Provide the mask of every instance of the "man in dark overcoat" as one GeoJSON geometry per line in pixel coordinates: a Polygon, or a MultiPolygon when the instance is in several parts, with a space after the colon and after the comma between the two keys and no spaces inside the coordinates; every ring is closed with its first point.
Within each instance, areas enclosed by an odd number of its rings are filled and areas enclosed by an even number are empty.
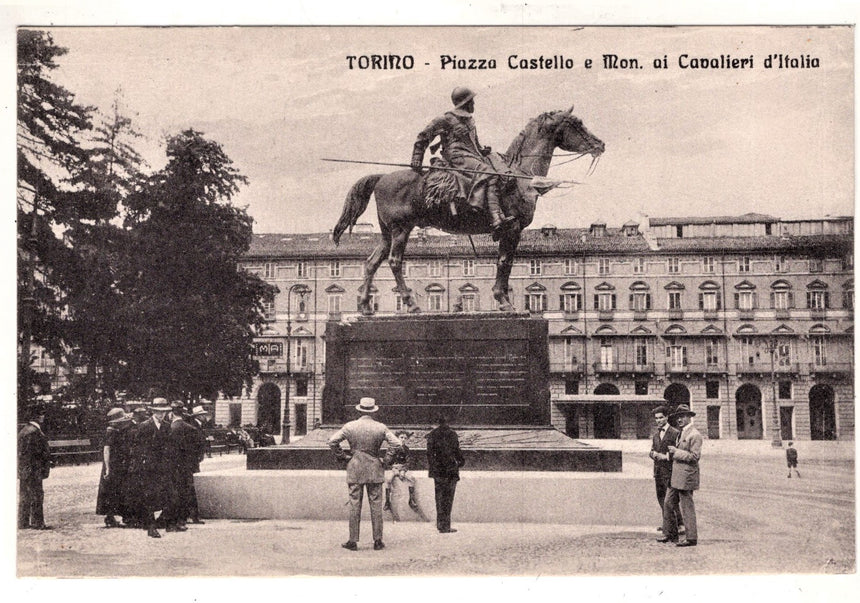
{"type": "MultiPolygon", "coordinates": [[[[198,405],[192,409],[190,424],[196,431],[197,461],[192,472],[196,473],[200,471],[200,463],[204,460],[209,444],[204,430],[206,421],[208,420],[209,414],[202,406],[198,405]]],[[[191,488],[190,514],[189,515],[191,523],[196,524],[204,524],[205,522],[200,518],[198,504],[194,484],[192,479],[191,488]]]]}
{"type": "Polygon", "coordinates": [[[191,504],[194,490],[193,477],[194,472],[199,469],[199,446],[196,429],[185,420],[185,410],[182,403],[174,402],[169,416],[170,420],[170,434],[168,440],[168,449],[171,462],[172,478],[171,499],[166,514],[166,531],[171,532],[187,531],[186,522],[191,513],[191,504]]]}
{"type": "Polygon", "coordinates": [[[171,463],[168,453],[168,443],[170,432],[170,426],[166,421],[166,414],[171,408],[166,398],[154,398],[150,409],[152,416],[137,427],[135,431],[132,452],[132,461],[134,469],[134,479],[141,520],[149,536],[155,538],[161,537],[156,527],[155,511],[169,509],[172,474],[171,463]]]}
{"type": "MultiPolygon", "coordinates": [[[[672,470],[672,461],[669,457],[668,450],[669,445],[677,445],[680,433],[677,429],[668,424],[668,418],[669,412],[666,406],[660,405],[652,411],[657,429],[652,438],[652,446],[649,455],[653,462],[653,472],[655,483],[657,500],[661,509],[661,519],[663,514],[665,496],[670,482],[672,470]]],[[[679,531],[683,531],[683,523],[679,521],[679,531]]],[[[677,517],[680,521],[680,512],[677,517]]]]}
{"type": "Polygon", "coordinates": [[[44,523],[43,505],[44,497],[43,482],[49,475],[52,463],[48,440],[42,429],[45,419],[45,408],[37,405],[29,413],[29,422],[18,432],[18,466],[17,470],[19,482],[18,529],[51,529],[44,523]]]}
{"type": "Polygon", "coordinates": [[[427,435],[428,476],[434,479],[435,489],[436,515],[437,530],[441,533],[452,533],[458,531],[451,528],[451,514],[454,497],[459,476],[459,469],[463,466],[465,461],[459,446],[459,439],[456,433],[448,424],[447,416],[441,415],[438,419],[438,426],[427,435]]]}

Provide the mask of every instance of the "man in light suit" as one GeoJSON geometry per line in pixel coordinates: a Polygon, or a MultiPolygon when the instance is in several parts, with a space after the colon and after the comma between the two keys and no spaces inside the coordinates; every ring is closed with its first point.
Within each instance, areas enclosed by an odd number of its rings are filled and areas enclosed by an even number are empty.
{"type": "Polygon", "coordinates": [[[681,433],[677,446],[668,445],[669,457],[673,460],[670,484],[664,503],[663,524],[663,538],[657,540],[661,542],[675,542],[678,547],[697,546],[697,525],[695,508],[693,500],[693,492],[699,488],[699,462],[703,440],[702,435],[692,424],[692,417],[696,415],[688,406],[681,404],[670,417],[676,417],[681,433]],[[678,543],[678,527],[675,510],[679,508],[686,530],[686,538],[678,543]]]}
{"type": "MultiPolygon", "coordinates": [[[[652,446],[649,455],[653,462],[653,472],[658,503],[661,509],[661,519],[663,511],[665,496],[669,486],[672,470],[672,462],[669,457],[668,446],[677,444],[680,432],[668,423],[668,408],[662,405],[652,410],[657,430],[652,438],[652,446]]],[[[679,531],[683,526],[682,522],[679,526],[679,531]]]]}
{"type": "Polygon", "coordinates": [[[383,550],[383,513],[382,488],[384,480],[384,466],[378,455],[383,442],[388,442],[388,448],[385,464],[389,465],[394,453],[400,446],[400,439],[384,425],[373,418],[372,414],[380,410],[373,398],[364,397],[355,408],[363,415],[356,420],[349,422],[329,438],[328,444],[339,460],[348,460],[347,469],[347,481],[349,489],[350,514],[349,519],[349,540],[341,546],[346,549],[356,551],[359,537],[363,492],[366,487],[371,511],[372,530],[375,550],[383,550]],[[346,439],[350,447],[349,452],[344,451],[339,443],[346,439]]]}

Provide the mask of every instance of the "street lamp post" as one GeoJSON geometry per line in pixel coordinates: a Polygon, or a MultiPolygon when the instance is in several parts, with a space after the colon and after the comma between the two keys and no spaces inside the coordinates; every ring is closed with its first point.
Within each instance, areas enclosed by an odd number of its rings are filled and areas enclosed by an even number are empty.
{"type": "Polygon", "coordinates": [[[775,354],[778,348],[777,341],[772,338],[768,340],[766,348],[770,355],[771,371],[772,414],[772,447],[778,448],[782,447],[781,433],[778,404],[775,365],[775,354]]]}
{"type": "Polygon", "coordinates": [[[304,299],[311,290],[305,285],[300,283],[295,283],[289,287],[287,294],[287,326],[286,371],[287,383],[286,387],[284,413],[282,420],[282,444],[289,444],[290,434],[289,407],[291,383],[291,336],[292,326],[291,301],[293,292],[298,292],[300,299],[304,299]]]}

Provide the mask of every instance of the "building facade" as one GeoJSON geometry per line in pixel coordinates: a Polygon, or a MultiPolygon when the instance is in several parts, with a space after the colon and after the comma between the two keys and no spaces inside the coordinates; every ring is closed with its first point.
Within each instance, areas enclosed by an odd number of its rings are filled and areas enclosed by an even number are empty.
{"type": "MultiPolygon", "coordinates": [[[[706,437],[734,439],[853,439],[853,219],[849,217],[793,221],[757,214],[734,217],[696,218],[656,218],[611,229],[599,222],[586,229],[560,229],[550,226],[524,231],[509,284],[517,307],[549,321],[552,424],[575,438],[650,438],[654,400],[691,404],[706,437]]],[[[303,435],[319,420],[325,375],[325,328],[328,320],[348,320],[356,316],[365,260],[377,244],[378,234],[361,224],[335,248],[328,234],[256,234],[243,267],[280,288],[273,305],[267,309],[270,321],[255,342],[260,372],[246,398],[217,401],[215,422],[222,424],[257,424],[290,437],[303,435]]],[[[471,312],[496,310],[491,290],[495,274],[496,247],[487,236],[474,236],[474,250],[467,237],[414,232],[405,253],[407,282],[424,312],[471,312]]],[[[382,265],[374,280],[373,307],[380,316],[405,312],[389,270],[382,265]]]]}

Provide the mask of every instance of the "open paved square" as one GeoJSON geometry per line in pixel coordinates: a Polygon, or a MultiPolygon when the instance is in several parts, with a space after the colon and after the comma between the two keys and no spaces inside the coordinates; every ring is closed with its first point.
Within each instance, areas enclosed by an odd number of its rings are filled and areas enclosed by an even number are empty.
{"type": "MultiPolygon", "coordinates": [[[[842,574],[856,572],[854,443],[801,442],[800,478],[786,479],[784,450],[772,450],[767,442],[707,442],[702,461],[702,488],[696,495],[700,540],[697,548],[681,549],[656,542],[659,511],[655,498],[641,501],[653,511],[653,521],[647,525],[628,527],[535,524],[457,523],[456,500],[453,517],[458,533],[441,536],[427,523],[385,521],[385,551],[372,551],[367,524],[357,553],[339,547],[346,538],[346,510],[342,521],[243,520],[210,520],[181,534],[164,534],[161,540],[148,539],[142,530],[104,529],[101,517],[94,514],[99,464],[55,468],[45,485],[46,519],[55,529],[44,532],[19,530],[17,572],[20,577],[356,576],[573,576],[746,574],[842,574]]],[[[623,462],[649,465],[646,441],[605,442],[624,449],[623,462]]],[[[236,454],[204,460],[203,471],[242,466],[246,457],[236,454]]]]}

